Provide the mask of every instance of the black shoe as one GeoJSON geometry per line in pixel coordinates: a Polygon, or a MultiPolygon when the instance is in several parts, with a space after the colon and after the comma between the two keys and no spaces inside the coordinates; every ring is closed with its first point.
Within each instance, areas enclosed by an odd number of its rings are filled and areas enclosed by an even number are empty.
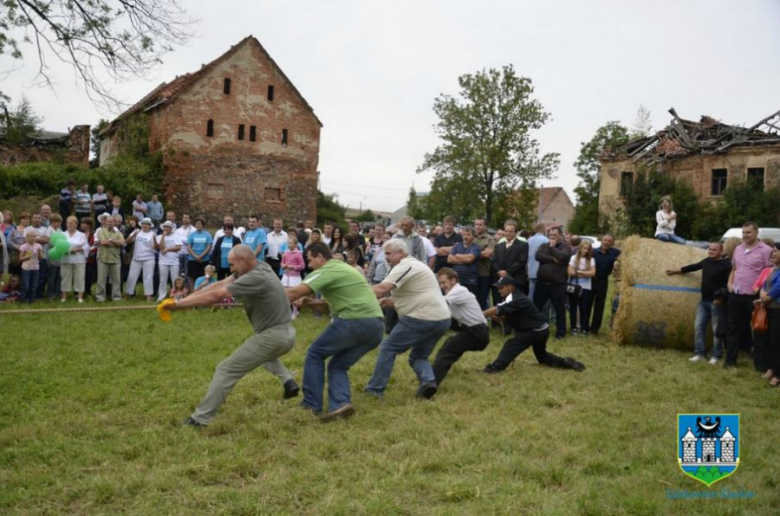
{"type": "Polygon", "coordinates": [[[332,422],[338,419],[345,419],[350,417],[355,414],[355,410],[351,404],[347,404],[331,412],[321,417],[320,416],[320,421],[324,423],[332,422]]]}
{"type": "Polygon", "coordinates": [[[434,381],[430,381],[421,385],[418,389],[417,393],[417,397],[420,398],[431,399],[436,393],[438,389],[438,384],[434,381]]]}
{"type": "Polygon", "coordinates": [[[576,371],[580,372],[585,370],[585,365],[571,357],[567,357],[563,359],[563,363],[565,367],[572,369],[576,371]]]}
{"type": "Polygon", "coordinates": [[[480,371],[487,374],[494,374],[502,372],[502,370],[497,368],[492,365],[494,364],[490,364],[485,367],[485,368],[480,371]]]}
{"type": "Polygon", "coordinates": [[[191,426],[197,428],[203,428],[207,426],[207,425],[200,423],[192,418],[193,417],[190,417],[182,423],[182,426],[191,426]]]}
{"type": "Polygon", "coordinates": [[[289,399],[298,396],[300,389],[298,385],[293,378],[284,383],[284,390],[283,399],[289,399]]]}

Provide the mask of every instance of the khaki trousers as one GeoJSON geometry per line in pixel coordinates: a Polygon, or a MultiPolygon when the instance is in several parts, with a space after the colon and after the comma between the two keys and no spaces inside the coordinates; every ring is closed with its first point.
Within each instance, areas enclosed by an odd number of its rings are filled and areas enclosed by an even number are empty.
{"type": "Polygon", "coordinates": [[[112,299],[115,301],[121,301],[121,280],[121,263],[108,264],[98,260],[97,267],[97,284],[95,297],[98,302],[104,302],[106,298],[106,282],[108,278],[112,286],[112,299]]]}
{"type": "Polygon", "coordinates": [[[71,292],[84,293],[85,279],[86,263],[80,263],[76,264],[70,263],[61,263],[60,269],[61,275],[61,292],[71,292]]]}

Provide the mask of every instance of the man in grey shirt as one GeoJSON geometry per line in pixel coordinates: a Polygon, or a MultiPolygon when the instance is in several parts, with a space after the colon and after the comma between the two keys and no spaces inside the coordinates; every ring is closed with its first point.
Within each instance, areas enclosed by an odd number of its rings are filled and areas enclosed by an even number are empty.
{"type": "Polygon", "coordinates": [[[278,278],[269,265],[263,262],[258,262],[251,248],[242,244],[233,247],[228,256],[232,275],[179,301],[166,300],[161,308],[172,311],[190,308],[211,306],[228,297],[237,297],[243,303],[246,314],[253,327],[254,332],[233,354],[218,365],[206,395],[194,412],[183,424],[196,427],[207,426],[215,416],[219,408],[238,381],[260,365],[279,378],[284,387],[284,400],[298,395],[299,387],[288,370],[280,362],[278,358],[292,350],[295,342],[295,331],[291,323],[291,312],[286,293],[278,278]]]}

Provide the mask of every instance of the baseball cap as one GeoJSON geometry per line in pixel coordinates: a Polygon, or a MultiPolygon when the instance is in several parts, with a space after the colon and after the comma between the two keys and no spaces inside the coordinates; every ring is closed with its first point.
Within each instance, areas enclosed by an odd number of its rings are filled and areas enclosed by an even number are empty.
{"type": "Polygon", "coordinates": [[[497,288],[502,286],[511,285],[517,285],[517,283],[515,279],[510,276],[507,275],[502,278],[497,282],[493,285],[493,286],[497,288]]]}

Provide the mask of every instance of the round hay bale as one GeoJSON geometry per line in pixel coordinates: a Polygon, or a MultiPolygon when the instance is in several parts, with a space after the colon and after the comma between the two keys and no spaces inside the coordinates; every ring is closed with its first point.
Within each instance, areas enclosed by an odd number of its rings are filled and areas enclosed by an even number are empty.
{"type": "Polygon", "coordinates": [[[621,345],[631,345],[692,350],[694,343],[694,323],[697,306],[701,298],[701,272],[682,275],[667,276],[665,271],[701,261],[707,256],[706,250],[633,236],[623,242],[617,291],[620,297],[617,313],[613,322],[612,340],[621,345]]]}

